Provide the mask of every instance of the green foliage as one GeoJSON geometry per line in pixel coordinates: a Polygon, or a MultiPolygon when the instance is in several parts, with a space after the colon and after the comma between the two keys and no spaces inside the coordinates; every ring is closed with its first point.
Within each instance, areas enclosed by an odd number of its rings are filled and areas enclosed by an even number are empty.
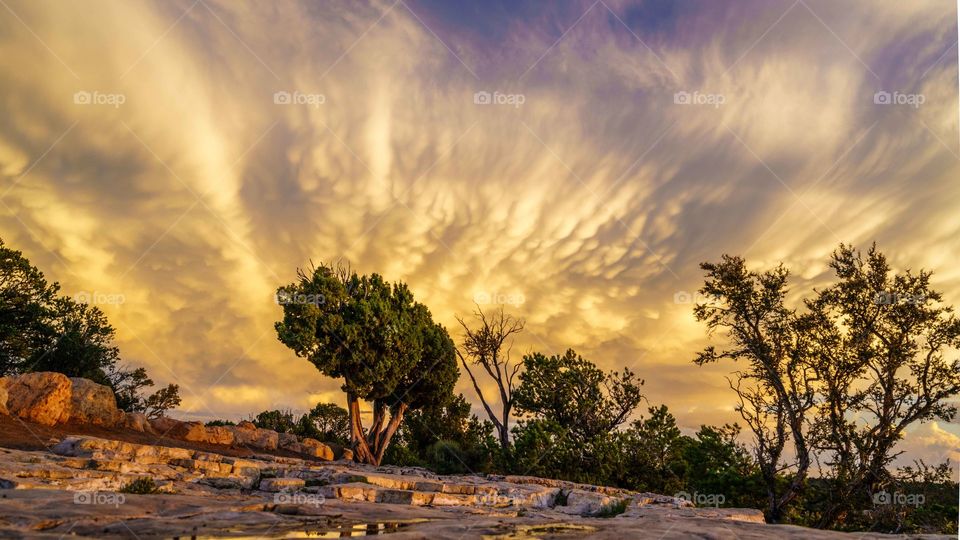
{"type": "Polygon", "coordinates": [[[297,427],[297,423],[294,419],[294,415],[292,411],[288,410],[268,410],[258,414],[249,420],[257,427],[263,429],[272,430],[281,433],[294,433],[297,427]]]}
{"type": "Polygon", "coordinates": [[[171,384],[150,395],[144,400],[143,411],[148,418],[156,418],[164,415],[166,411],[173,409],[180,405],[181,401],[179,394],[179,386],[175,384],[171,384]]]}
{"type": "Polygon", "coordinates": [[[283,308],[283,319],[275,325],[279,339],[299,356],[308,359],[325,375],[342,379],[350,410],[357,420],[350,428],[356,459],[374,464],[380,462],[406,411],[445,403],[452,395],[452,388],[458,376],[454,344],[444,328],[434,323],[428,309],[415,301],[407,286],[402,283],[388,284],[380,275],[361,276],[342,266],[321,265],[308,274],[301,271],[297,282],[280,288],[277,296],[283,308]],[[373,403],[374,419],[370,429],[364,432],[359,421],[359,399],[373,403]],[[389,409],[390,421],[385,421],[389,409]]]}
{"type": "Polygon", "coordinates": [[[427,407],[413,411],[406,415],[404,424],[397,436],[386,459],[387,463],[402,465],[417,465],[448,473],[486,473],[494,470],[499,453],[499,444],[493,434],[493,425],[489,422],[480,420],[471,413],[469,404],[462,395],[458,395],[446,404],[427,407]],[[411,461],[410,456],[419,456],[411,461]]]}
{"type": "Polygon", "coordinates": [[[722,495],[724,499],[723,506],[738,507],[763,508],[765,495],[762,479],[755,463],[746,447],[738,441],[740,427],[736,424],[717,427],[713,426],[702,426],[695,436],[686,443],[681,451],[684,464],[684,480],[681,492],[722,495]]]}
{"type": "Polygon", "coordinates": [[[48,284],[41,271],[34,267],[20,252],[7,248],[0,238],[0,376],[19,372],[27,368],[31,359],[35,359],[50,344],[50,321],[52,317],[52,307],[59,291],[58,283],[48,284]]]}
{"type": "Polygon", "coordinates": [[[605,373],[569,349],[565,354],[548,357],[538,352],[524,356],[520,384],[514,393],[516,411],[524,417],[512,430],[514,435],[513,447],[509,456],[511,470],[517,473],[559,478],[580,482],[599,483],[610,482],[622,462],[622,442],[617,429],[635,409],[643,398],[639,388],[643,383],[629,371],[605,373]]]}
{"type": "Polygon", "coordinates": [[[674,417],[668,411],[666,405],[647,409],[651,417],[638,419],[631,424],[630,428],[620,434],[623,458],[617,480],[618,485],[626,485],[642,491],[671,494],[683,490],[688,467],[684,452],[693,442],[691,438],[682,435],[674,417]]]}
{"type": "Polygon", "coordinates": [[[524,372],[520,374],[520,385],[514,394],[516,409],[519,414],[547,420],[568,431],[570,436],[581,442],[611,432],[621,424],[639,404],[643,398],[640,387],[643,383],[626,367],[622,372],[605,373],[570,349],[562,356],[556,355],[549,357],[537,352],[523,357],[524,372]]]}
{"type": "Polygon", "coordinates": [[[297,422],[293,432],[298,436],[313,438],[325,442],[338,444],[344,446],[349,445],[350,435],[349,415],[345,409],[335,404],[329,403],[318,403],[315,407],[301,417],[297,422]]]}
{"type": "Polygon", "coordinates": [[[126,484],[119,489],[119,492],[133,494],[153,494],[161,492],[152,477],[140,477],[126,484]]]}

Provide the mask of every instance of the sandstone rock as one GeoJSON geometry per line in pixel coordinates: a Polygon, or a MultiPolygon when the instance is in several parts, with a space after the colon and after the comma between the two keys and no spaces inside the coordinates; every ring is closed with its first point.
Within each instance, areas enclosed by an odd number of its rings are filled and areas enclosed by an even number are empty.
{"type": "Polygon", "coordinates": [[[221,426],[214,426],[205,428],[207,432],[207,442],[212,444],[231,445],[235,443],[235,438],[232,432],[226,428],[221,426]]]}
{"type": "Polygon", "coordinates": [[[185,441],[224,445],[229,445],[233,444],[235,439],[233,432],[222,426],[218,426],[208,427],[199,422],[182,422],[172,428],[167,434],[171,437],[181,439],[185,441]]]}
{"type": "Polygon", "coordinates": [[[70,419],[79,422],[106,426],[111,427],[116,425],[123,419],[123,412],[117,409],[115,396],[112,389],[84,378],[73,377],[69,379],[72,383],[70,419]]]}
{"type": "Polygon", "coordinates": [[[299,439],[296,435],[288,433],[278,433],[278,446],[279,448],[296,452],[300,452],[301,449],[299,439]]]}
{"type": "Polygon", "coordinates": [[[125,428],[140,432],[151,433],[155,433],[155,432],[148,418],[142,413],[124,413],[120,423],[121,426],[125,428]]]}
{"type": "Polygon", "coordinates": [[[330,447],[336,460],[353,460],[353,454],[351,449],[340,445],[335,443],[324,443],[330,447]]]}
{"type": "Polygon", "coordinates": [[[151,426],[156,433],[162,436],[166,436],[184,422],[165,416],[160,417],[149,420],[151,426]]]}
{"type": "Polygon", "coordinates": [[[301,453],[306,455],[324,460],[330,461],[334,460],[334,455],[332,449],[328,446],[312,438],[305,438],[300,441],[301,453]]]}
{"type": "Polygon", "coordinates": [[[288,491],[293,491],[305,487],[305,480],[298,478],[264,478],[260,480],[259,486],[259,490],[271,492],[288,491]]]}
{"type": "Polygon", "coordinates": [[[7,406],[10,414],[44,425],[54,425],[68,420],[70,416],[71,398],[71,380],[62,374],[51,372],[35,372],[21,375],[8,381],[5,385],[8,393],[7,406]]]}
{"type": "Polygon", "coordinates": [[[199,480],[200,483],[213,487],[216,489],[240,489],[252,487],[253,481],[249,478],[207,476],[199,480]]]}
{"type": "Polygon", "coordinates": [[[233,434],[236,444],[243,445],[266,450],[274,450],[278,448],[279,438],[279,434],[272,430],[256,428],[251,422],[242,422],[236,426],[230,426],[226,428],[233,434]]]}
{"type": "Polygon", "coordinates": [[[253,423],[249,421],[244,420],[240,422],[235,426],[239,429],[248,430],[253,430],[258,429],[257,426],[253,423]]]}
{"type": "Polygon", "coordinates": [[[8,393],[6,387],[6,385],[9,379],[8,377],[0,377],[0,414],[6,415],[10,414],[7,408],[8,393]]]}

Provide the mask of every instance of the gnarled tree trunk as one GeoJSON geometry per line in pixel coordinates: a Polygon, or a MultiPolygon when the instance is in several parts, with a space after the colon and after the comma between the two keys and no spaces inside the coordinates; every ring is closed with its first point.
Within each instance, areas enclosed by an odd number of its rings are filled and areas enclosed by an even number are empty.
{"type": "Polygon", "coordinates": [[[355,461],[379,466],[392,439],[401,424],[405,413],[409,405],[401,402],[390,409],[390,418],[387,422],[387,406],[383,401],[375,400],[373,406],[373,421],[369,430],[364,430],[361,418],[360,407],[360,400],[353,394],[348,394],[348,409],[350,418],[351,440],[355,461]]]}

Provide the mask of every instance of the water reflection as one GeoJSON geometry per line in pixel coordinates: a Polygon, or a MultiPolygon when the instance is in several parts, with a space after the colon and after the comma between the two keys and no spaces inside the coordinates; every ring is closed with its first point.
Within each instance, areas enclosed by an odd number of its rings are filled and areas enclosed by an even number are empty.
{"type": "Polygon", "coordinates": [[[273,533],[254,535],[236,535],[226,532],[222,535],[197,535],[172,537],[172,540],[221,540],[225,539],[236,540],[250,540],[267,538],[276,540],[283,539],[299,539],[306,538],[315,539],[372,536],[381,535],[399,531],[403,527],[409,526],[413,522],[371,522],[371,523],[347,524],[323,527],[316,530],[292,531],[281,533],[273,533]]]}

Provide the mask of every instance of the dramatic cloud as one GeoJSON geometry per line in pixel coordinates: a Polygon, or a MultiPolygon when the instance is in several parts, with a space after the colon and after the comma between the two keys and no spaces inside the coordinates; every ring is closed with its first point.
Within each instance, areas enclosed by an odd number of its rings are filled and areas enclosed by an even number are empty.
{"type": "MultiPolygon", "coordinates": [[[[271,294],[311,260],[347,259],[359,270],[405,281],[457,337],[454,314],[468,315],[476,302],[502,302],[529,324],[515,351],[576,349],[605,368],[632,367],[646,379],[651,403],[667,402],[685,427],[738,420],[724,376],[730,366],[694,367],[690,359],[706,338],[688,303],[702,280],[698,262],[741,253],[759,268],[784,262],[794,271],[796,296],[829,279],[825,259],[841,240],[865,246],[876,240],[898,267],[930,268],[949,302],[960,305],[960,273],[953,261],[960,248],[956,7],[948,2],[769,2],[481,2],[462,8],[438,1],[240,3],[223,1],[65,3],[4,0],[0,15],[0,234],[72,293],[124,300],[101,305],[115,325],[125,361],[147,366],[157,381],[181,384],[186,415],[233,418],[270,407],[307,408],[318,400],[340,400],[338,386],[278,343],[272,326],[281,313],[271,294]]],[[[916,455],[936,457],[960,432],[957,424],[925,426],[905,443],[916,455]]]]}

